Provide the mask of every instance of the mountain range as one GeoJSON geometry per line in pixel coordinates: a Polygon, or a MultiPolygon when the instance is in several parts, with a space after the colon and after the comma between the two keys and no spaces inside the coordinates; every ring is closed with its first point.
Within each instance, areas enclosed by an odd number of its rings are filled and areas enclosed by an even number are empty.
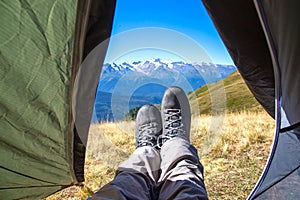
{"type": "Polygon", "coordinates": [[[102,72],[99,83],[97,93],[95,104],[94,115],[92,121],[105,121],[120,120],[133,108],[147,104],[159,104],[162,96],[166,88],[173,85],[181,87],[186,93],[194,91],[200,87],[207,84],[221,80],[236,71],[236,67],[232,65],[226,65],[207,63],[189,63],[181,61],[177,62],[164,61],[160,59],[155,59],[151,60],[141,61],[134,62],[130,64],[125,62],[121,64],[109,63],[103,65],[102,72]]]}

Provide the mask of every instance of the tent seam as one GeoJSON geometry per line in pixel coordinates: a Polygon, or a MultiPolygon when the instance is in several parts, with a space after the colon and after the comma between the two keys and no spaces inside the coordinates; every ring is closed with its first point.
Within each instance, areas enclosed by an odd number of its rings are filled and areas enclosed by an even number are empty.
{"type": "Polygon", "coordinates": [[[247,199],[251,200],[257,197],[263,193],[263,192],[256,194],[263,182],[266,177],[267,173],[269,170],[275,153],[277,148],[279,135],[280,131],[281,119],[280,106],[281,108],[281,87],[280,70],[278,61],[276,58],[277,53],[275,49],[274,44],[273,38],[268,25],[266,17],[264,13],[261,0],[253,0],[255,6],[266,38],[273,64],[274,75],[275,81],[275,112],[276,126],[273,141],[272,148],[268,159],[262,174],[259,180],[256,185],[247,199]]]}
{"type": "Polygon", "coordinates": [[[74,139],[75,129],[73,108],[74,102],[73,100],[74,84],[78,70],[82,60],[83,48],[79,48],[84,45],[83,44],[86,32],[87,21],[88,17],[87,18],[90,8],[91,4],[91,0],[78,0],[77,5],[77,9],[75,30],[79,29],[75,33],[73,44],[73,52],[71,76],[70,84],[69,105],[69,129],[67,139],[68,137],[68,154],[70,173],[73,180],[73,184],[77,184],[79,183],[74,167],[74,139]],[[79,18],[81,19],[79,22],[79,18]]]}

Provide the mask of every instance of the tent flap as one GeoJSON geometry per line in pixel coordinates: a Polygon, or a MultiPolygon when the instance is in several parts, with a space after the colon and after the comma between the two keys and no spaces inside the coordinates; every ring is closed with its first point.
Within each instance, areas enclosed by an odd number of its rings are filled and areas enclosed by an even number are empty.
{"type": "Polygon", "coordinates": [[[0,35],[0,68],[0,136],[1,148],[0,193],[1,199],[9,197],[24,198],[42,197],[52,193],[64,186],[70,185],[75,181],[72,174],[73,163],[70,158],[74,147],[68,144],[69,120],[68,116],[69,106],[72,48],[73,48],[73,37],[75,28],[76,4],[73,0],[60,1],[50,0],[42,0],[38,1],[0,1],[0,19],[2,23],[0,35]]]}
{"type": "Polygon", "coordinates": [[[261,7],[260,11],[264,18],[264,25],[269,32],[269,37],[273,50],[273,64],[278,63],[277,69],[279,74],[278,87],[281,102],[281,119],[286,118],[285,123],[281,122],[281,128],[290,126],[300,122],[300,116],[298,111],[300,110],[300,94],[299,90],[300,82],[300,58],[299,54],[300,50],[300,28],[299,23],[300,15],[299,11],[300,1],[288,0],[289,1],[274,0],[271,2],[267,0],[263,0],[261,1],[257,1],[261,7]]]}
{"type": "Polygon", "coordinates": [[[71,82],[72,107],[70,110],[72,120],[74,128],[74,168],[76,176],[79,182],[84,180],[84,165],[85,149],[87,142],[89,128],[91,121],[95,98],[100,75],[103,63],[105,58],[109,40],[111,33],[115,7],[115,0],[90,0],[88,1],[79,1],[76,23],[75,40],[73,56],[73,72],[71,72],[77,76],[73,76],[71,82]]]}
{"type": "Polygon", "coordinates": [[[224,1],[208,0],[202,0],[233,60],[249,88],[253,94],[271,116],[276,119],[276,128],[274,141],[271,153],[268,162],[261,178],[249,198],[250,199],[272,199],[276,197],[291,199],[299,199],[299,187],[300,144],[299,140],[300,136],[299,130],[300,118],[299,112],[300,108],[300,94],[299,90],[300,80],[300,59],[299,55],[300,49],[300,39],[299,12],[300,2],[291,0],[286,1],[276,0],[271,1],[267,0],[224,1]],[[289,186],[288,190],[281,189],[289,186]]]}
{"type": "Polygon", "coordinates": [[[265,36],[262,28],[254,5],[251,0],[235,1],[229,0],[225,1],[209,0],[202,0],[204,5],[214,24],[227,49],[245,82],[256,99],[273,118],[275,117],[275,90],[273,66],[265,36]]]}
{"type": "Polygon", "coordinates": [[[277,145],[275,147],[274,157],[272,159],[266,175],[261,183],[259,188],[255,191],[255,195],[252,197],[260,197],[257,199],[265,199],[265,197],[269,197],[266,199],[272,199],[275,197],[285,196],[287,200],[288,199],[299,199],[300,195],[300,126],[292,130],[280,133],[279,136],[277,145]],[[293,198],[297,196],[299,198],[293,198]]]}
{"type": "Polygon", "coordinates": [[[261,178],[249,198],[250,199],[256,198],[260,199],[283,196],[287,199],[298,199],[300,193],[299,186],[300,149],[300,116],[298,110],[300,110],[300,95],[299,91],[300,79],[300,74],[298,73],[300,69],[300,60],[298,56],[300,49],[300,39],[299,41],[300,28],[298,25],[298,20],[300,16],[298,9],[300,5],[300,1],[285,1],[275,0],[271,2],[264,0],[256,0],[255,3],[268,43],[274,67],[276,84],[276,105],[277,109],[275,138],[271,153],[268,162],[261,178]],[[284,190],[283,188],[289,188],[284,190]]]}

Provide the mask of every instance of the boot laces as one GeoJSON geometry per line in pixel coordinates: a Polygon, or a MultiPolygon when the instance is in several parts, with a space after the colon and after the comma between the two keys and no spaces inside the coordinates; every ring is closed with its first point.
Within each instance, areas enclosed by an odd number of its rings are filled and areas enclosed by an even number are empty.
{"type": "Polygon", "coordinates": [[[145,124],[138,127],[138,131],[137,144],[138,147],[147,146],[151,145],[153,147],[157,146],[156,145],[157,138],[156,134],[158,131],[158,123],[156,122],[152,122],[145,124]]]}
{"type": "Polygon", "coordinates": [[[184,138],[185,131],[183,128],[182,118],[181,111],[180,109],[166,109],[164,110],[165,118],[164,133],[158,138],[158,142],[157,143],[159,148],[161,148],[162,144],[168,140],[175,137],[179,137],[183,136],[184,138]]]}

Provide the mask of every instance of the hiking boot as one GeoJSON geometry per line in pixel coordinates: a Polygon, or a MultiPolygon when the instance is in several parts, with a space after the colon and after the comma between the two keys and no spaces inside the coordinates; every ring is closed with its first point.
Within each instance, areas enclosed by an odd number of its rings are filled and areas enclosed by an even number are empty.
{"type": "Polygon", "coordinates": [[[148,146],[157,147],[157,139],[160,134],[161,136],[162,130],[162,124],[160,111],[154,106],[152,105],[143,105],[139,110],[137,114],[136,123],[136,132],[135,130],[136,138],[136,148],[144,146],[148,146]]]}
{"type": "Polygon", "coordinates": [[[162,100],[161,111],[163,131],[161,138],[162,145],[163,144],[170,139],[177,137],[182,138],[190,142],[190,131],[191,117],[190,106],[187,97],[182,89],[178,87],[173,87],[168,88],[165,92],[162,100]]]}

